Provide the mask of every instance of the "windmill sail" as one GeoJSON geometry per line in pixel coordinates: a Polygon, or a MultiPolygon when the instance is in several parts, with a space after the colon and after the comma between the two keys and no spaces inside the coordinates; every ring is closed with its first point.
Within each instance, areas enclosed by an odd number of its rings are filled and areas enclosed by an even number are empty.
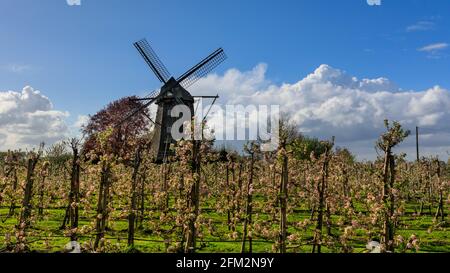
{"type": "Polygon", "coordinates": [[[116,129],[117,128],[121,126],[125,123],[129,121],[132,117],[138,114],[151,105],[158,99],[159,95],[159,92],[157,96],[156,94],[156,97],[154,97],[146,99],[146,100],[150,100],[148,102],[135,109],[123,119],[116,125],[116,129]]]}
{"type": "Polygon", "coordinates": [[[150,93],[150,94],[146,96],[141,98],[133,99],[135,101],[146,101],[153,100],[151,99],[158,97],[161,92],[161,90],[156,90],[150,93]]]}
{"type": "Polygon", "coordinates": [[[146,62],[161,82],[165,83],[169,80],[171,76],[167,69],[161,61],[150,45],[147,41],[147,40],[144,39],[135,43],[134,44],[134,45],[146,62]]]}
{"type": "Polygon", "coordinates": [[[196,82],[201,78],[205,76],[215,68],[227,58],[224,50],[221,48],[211,54],[206,58],[188,71],[180,77],[177,81],[185,88],[189,87],[196,82]]]}

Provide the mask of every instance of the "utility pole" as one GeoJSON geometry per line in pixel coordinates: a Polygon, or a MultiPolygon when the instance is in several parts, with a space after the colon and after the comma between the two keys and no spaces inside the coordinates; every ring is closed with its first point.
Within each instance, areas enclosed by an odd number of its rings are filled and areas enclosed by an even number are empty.
{"type": "Polygon", "coordinates": [[[417,162],[421,161],[420,160],[419,149],[419,128],[420,127],[416,126],[416,148],[417,158],[417,162]]]}

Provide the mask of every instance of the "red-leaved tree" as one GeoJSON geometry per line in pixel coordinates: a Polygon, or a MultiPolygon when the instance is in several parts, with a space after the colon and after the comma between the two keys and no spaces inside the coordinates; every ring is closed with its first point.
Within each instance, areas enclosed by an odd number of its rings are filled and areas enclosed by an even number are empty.
{"type": "Polygon", "coordinates": [[[127,157],[134,152],[135,148],[143,134],[148,130],[149,120],[147,117],[149,113],[148,109],[146,108],[130,117],[129,116],[137,109],[139,109],[144,104],[133,96],[120,99],[111,103],[94,115],[90,117],[88,124],[83,128],[83,132],[86,136],[86,140],[84,144],[84,153],[95,152],[100,151],[97,137],[98,133],[104,132],[105,130],[112,129],[113,131],[108,140],[108,153],[121,157],[127,157]]]}

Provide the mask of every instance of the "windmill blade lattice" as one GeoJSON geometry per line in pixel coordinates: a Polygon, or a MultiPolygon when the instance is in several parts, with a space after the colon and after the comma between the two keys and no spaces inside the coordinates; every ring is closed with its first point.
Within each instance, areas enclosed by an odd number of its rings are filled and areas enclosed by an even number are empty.
{"type": "Polygon", "coordinates": [[[148,102],[144,104],[137,108],[129,114],[116,125],[116,129],[117,128],[121,126],[126,122],[128,121],[134,116],[138,114],[155,102],[159,97],[160,95],[160,90],[156,90],[148,96],[148,98],[144,100],[148,100],[148,102]]]}
{"type": "Polygon", "coordinates": [[[225,60],[227,57],[223,49],[220,48],[214,52],[179,78],[177,81],[185,88],[187,88],[191,86],[200,79],[205,76],[225,60]]]}
{"type": "Polygon", "coordinates": [[[147,40],[144,39],[134,43],[134,45],[146,62],[161,82],[165,83],[169,80],[171,76],[164,64],[162,62],[147,41],[147,40]]]}
{"type": "Polygon", "coordinates": [[[148,99],[156,98],[160,93],[162,91],[158,89],[159,90],[156,90],[151,93],[147,96],[145,97],[148,99]]]}

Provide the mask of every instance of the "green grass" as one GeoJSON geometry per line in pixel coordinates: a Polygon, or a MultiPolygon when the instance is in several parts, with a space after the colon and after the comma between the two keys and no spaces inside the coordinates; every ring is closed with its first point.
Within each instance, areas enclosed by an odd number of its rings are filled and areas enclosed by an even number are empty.
{"type": "MultiPolygon", "coordinates": [[[[401,225],[396,232],[407,239],[414,233],[420,240],[420,252],[450,252],[450,234],[448,224],[434,229],[433,216],[424,215],[416,217],[409,213],[401,218],[401,225]]],[[[32,227],[28,230],[32,234],[27,237],[31,250],[46,252],[57,252],[62,250],[64,246],[69,240],[59,228],[65,213],[64,209],[46,209],[44,218],[33,223],[32,227]]],[[[241,240],[231,241],[225,235],[229,233],[226,223],[226,216],[213,211],[206,213],[206,218],[211,219],[216,223],[217,236],[206,235],[204,239],[198,241],[199,253],[239,253],[241,249],[241,240]],[[222,240],[226,242],[217,242],[222,240]]],[[[143,228],[137,229],[135,236],[135,249],[141,252],[151,253],[158,252],[165,252],[164,239],[151,232],[144,221],[143,228]]],[[[128,224],[127,219],[118,219],[116,215],[112,215],[113,219],[105,236],[114,248],[110,251],[119,252],[124,252],[128,251],[127,242],[127,232],[128,224]]],[[[12,233],[17,222],[17,214],[4,221],[0,221],[0,250],[5,244],[4,234],[12,233]]],[[[363,230],[356,230],[352,242],[353,252],[357,253],[365,251],[365,245],[370,238],[363,230]]],[[[259,238],[254,238],[253,251],[259,253],[271,252],[273,243],[265,241],[259,238]]],[[[289,222],[297,222],[310,217],[307,212],[290,214],[289,222]]],[[[86,217],[80,216],[79,227],[89,225],[93,222],[94,216],[86,217]]],[[[294,249],[289,247],[289,251],[302,252],[311,252],[311,245],[307,245],[294,249]]],[[[303,238],[311,239],[314,233],[311,228],[301,234],[303,238]]],[[[81,243],[89,242],[94,240],[94,235],[79,238],[81,243]]],[[[4,220],[9,210],[4,207],[0,212],[0,219],[4,220]]],[[[335,250],[323,247],[323,252],[334,252],[335,250]]],[[[408,206],[408,212],[412,212],[413,206],[408,206]]],[[[339,234],[337,230],[333,229],[333,234],[339,234]]],[[[292,225],[288,231],[294,232],[292,225]]],[[[238,226],[238,233],[242,227],[238,226]]],[[[266,218],[265,214],[259,217],[266,218]]]]}

